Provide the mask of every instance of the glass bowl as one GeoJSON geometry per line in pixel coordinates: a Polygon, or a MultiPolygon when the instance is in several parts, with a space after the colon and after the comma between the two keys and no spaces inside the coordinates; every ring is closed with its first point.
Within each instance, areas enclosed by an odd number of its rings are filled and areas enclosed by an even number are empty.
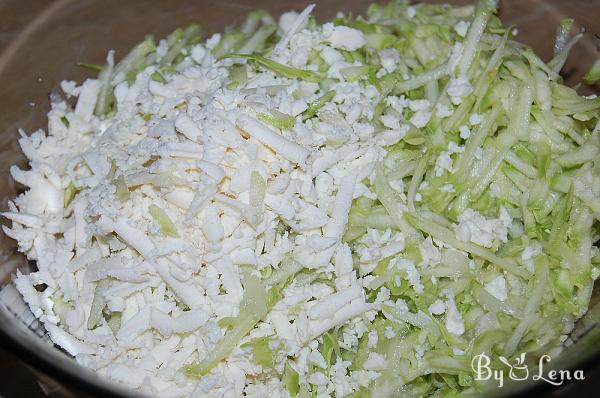
{"type": "MultiPolygon", "coordinates": [[[[27,0],[0,3],[0,180],[0,209],[5,211],[7,201],[23,189],[10,178],[8,170],[12,164],[27,165],[17,143],[18,129],[29,132],[46,127],[46,114],[49,109],[48,94],[59,90],[59,82],[64,79],[80,81],[92,76],[91,72],[77,66],[78,61],[103,64],[108,49],[115,49],[121,56],[148,33],[160,39],[176,28],[194,22],[200,23],[207,33],[223,30],[225,26],[239,23],[251,9],[264,8],[276,16],[290,9],[300,10],[310,2],[303,0],[220,0],[185,1],[103,0],[27,0]]],[[[5,348],[14,352],[36,370],[58,382],[62,396],[137,396],[130,391],[102,379],[92,372],[76,364],[74,360],[53,346],[11,285],[11,276],[18,270],[28,272],[36,267],[16,252],[16,244],[0,231],[0,341],[5,348]]],[[[588,32],[573,50],[563,73],[568,84],[575,85],[598,56],[592,33],[600,33],[600,1],[580,0],[505,0],[500,13],[504,22],[518,28],[518,39],[533,47],[543,60],[551,59],[556,29],[559,20],[565,17],[575,18],[577,28],[585,27],[588,32]]],[[[589,369],[600,360],[600,305],[600,289],[596,286],[590,310],[580,321],[567,343],[568,347],[552,364],[558,369],[589,369]]],[[[358,14],[363,13],[372,0],[319,0],[315,12],[318,19],[332,18],[339,10],[358,14]]],[[[550,385],[542,382],[520,382],[496,391],[498,396],[530,395],[534,389],[546,388],[550,385]]],[[[585,86],[579,91],[586,94],[597,92],[597,88],[585,86]]],[[[429,2],[461,4],[472,3],[464,0],[429,2]]]]}

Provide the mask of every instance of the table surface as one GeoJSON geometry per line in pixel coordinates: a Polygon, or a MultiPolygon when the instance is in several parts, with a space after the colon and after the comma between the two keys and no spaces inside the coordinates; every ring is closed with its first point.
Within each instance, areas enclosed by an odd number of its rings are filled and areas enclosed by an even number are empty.
{"type": "MultiPolygon", "coordinates": [[[[48,379],[36,372],[14,355],[0,348],[0,373],[2,382],[0,384],[0,398],[20,398],[25,397],[30,398],[52,396],[63,396],[59,388],[48,379]],[[46,381],[40,381],[42,377],[46,381]]],[[[49,6],[49,0],[0,0],[0,54],[38,12],[49,6]]],[[[586,372],[586,381],[573,383],[544,395],[553,398],[574,397],[580,396],[585,397],[597,396],[600,388],[600,368],[586,372]]]]}

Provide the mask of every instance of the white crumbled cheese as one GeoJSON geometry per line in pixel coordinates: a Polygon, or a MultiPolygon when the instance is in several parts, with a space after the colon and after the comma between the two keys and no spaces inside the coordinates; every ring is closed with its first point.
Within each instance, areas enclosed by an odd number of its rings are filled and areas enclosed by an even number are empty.
{"type": "Polygon", "coordinates": [[[399,313],[405,314],[409,312],[409,309],[407,303],[402,299],[397,299],[395,303],[394,304],[395,308],[397,309],[399,313]]]}
{"type": "Polygon", "coordinates": [[[501,207],[499,219],[487,219],[476,211],[469,209],[462,213],[458,218],[459,223],[455,227],[456,238],[464,242],[470,241],[485,247],[491,248],[495,241],[506,242],[507,240],[508,229],[512,222],[512,219],[504,207],[501,207]]]}
{"type": "Polygon", "coordinates": [[[376,298],[375,301],[377,303],[382,303],[389,300],[390,298],[390,292],[388,288],[382,287],[378,293],[376,298]]]}
{"type": "Polygon", "coordinates": [[[471,114],[469,118],[469,124],[473,126],[480,124],[483,120],[484,120],[482,115],[478,113],[473,113],[475,114],[471,114]]]}
{"type": "Polygon", "coordinates": [[[454,294],[450,289],[446,289],[443,293],[447,300],[445,301],[446,311],[445,326],[449,333],[459,336],[463,334],[465,330],[464,322],[461,315],[456,306],[454,294]]]}
{"type": "Polygon", "coordinates": [[[447,88],[447,92],[450,97],[453,104],[457,105],[461,103],[463,98],[467,95],[473,91],[473,87],[466,76],[460,76],[451,78],[447,88]]]}
{"type": "Polygon", "coordinates": [[[420,277],[421,277],[419,272],[415,265],[414,261],[406,259],[398,258],[394,258],[389,263],[388,267],[397,269],[406,273],[406,278],[409,282],[416,293],[422,293],[424,290],[424,286],[421,282],[420,277]]]}
{"type": "Polygon", "coordinates": [[[329,65],[332,66],[344,61],[344,58],[342,54],[338,51],[330,47],[324,47],[321,52],[321,56],[324,61],[329,65]]]}
{"type": "Polygon", "coordinates": [[[452,116],[453,112],[448,106],[441,103],[439,103],[435,105],[435,116],[441,119],[443,119],[452,116]]]}
{"type": "Polygon", "coordinates": [[[410,129],[410,126],[407,124],[401,124],[398,128],[394,129],[386,130],[380,133],[376,137],[376,141],[379,145],[386,146],[394,145],[404,138],[410,129]]]}
{"type": "MultiPolygon", "coordinates": [[[[285,51],[291,41],[295,38],[297,33],[304,31],[308,24],[309,17],[316,5],[314,4],[309,4],[301,13],[289,12],[282,14],[279,21],[279,29],[282,36],[280,40],[273,49],[272,56],[276,58],[280,57],[281,53],[285,51]]],[[[296,56],[303,54],[307,59],[308,55],[308,46],[303,43],[299,44],[294,52],[296,56]]],[[[305,65],[307,61],[303,61],[305,65]]]]}
{"type": "Polygon", "coordinates": [[[499,184],[498,184],[494,181],[490,184],[489,189],[490,187],[490,196],[496,198],[502,198],[503,196],[502,189],[499,184]]]}
{"type": "Polygon", "coordinates": [[[452,116],[453,112],[448,106],[441,103],[437,103],[435,107],[435,116],[441,119],[446,118],[452,116]]]}
{"type": "Polygon", "coordinates": [[[453,184],[446,184],[441,187],[440,186],[440,191],[443,192],[451,193],[455,192],[455,189],[453,184]]]}
{"type": "Polygon", "coordinates": [[[419,110],[411,117],[410,122],[412,124],[416,127],[418,128],[422,128],[426,126],[431,118],[432,113],[428,111],[425,111],[419,110]]]}
{"type": "Polygon", "coordinates": [[[396,335],[396,334],[392,327],[388,326],[385,328],[384,335],[387,339],[391,339],[397,336],[396,335]]]}
{"type": "MultiPolygon", "coordinates": [[[[255,265],[254,274],[267,267],[278,268],[295,253],[310,253],[309,264],[330,275],[334,267],[336,290],[316,283],[306,291],[284,290],[284,298],[266,319],[250,333],[257,337],[279,333],[284,338],[292,356],[300,360],[299,349],[332,328],[346,325],[367,312],[374,316],[374,303],[368,303],[354,268],[351,248],[341,242],[354,194],[376,197],[364,183],[386,152],[382,147],[400,141],[408,129],[408,124],[389,117],[392,129],[376,136],[373,125],[358,120],[373,111],[373,98],[379,94],[373,86],[364,90],[358,83],[339,82],[340,103],[327,103],[328,112],[343,114],[348,126],[331,122],[324,131],[333,125],[340,137],[321,141],[312,121],[298,122],[292,132],[281,132],[259,120],[260,103],[298,117],[320,90],[318,84],[282,79],[269,72],[250,72],[247,86],[257,93],[226,89],[228,72],[210,53],[222,37],[216,33],[205,43],[195,45],[179,70],[163,84],[152,80],[153,66],[140,73],[133,84],[122,79],[115,90],[118,106],[115,114],[101,121],[93,113],[101,82],[90,79],[79,87],[71,81],[61,85],[67,95],[78,97],[74,112],[63,106],[49,116],[52,123],[66,130],[62,115],[70,122],[69,134],[25,137],[20,141],[30,157],[39,156],[45,166],[25,172],[12,168],[14,178],[32,188],[5,216],[13,220],[13,228],[3,228],[31,259],[38,259],[39,274],[18,275],[14,282],[35,315],[45,323],[53,341],[92,368],[102,369],[101,374],[141,390],[147,378],[150,394],[181,396],[191,395],[260,396],[270,383],[248,384],[245,377],[254,373],[250,354],[237,347],[228,362],[223,362],[197,384],[180,373],[183,365],[203,360],[224,336],[217,321],[238,315],[244,294],[242,266],[255,265]],[[63,326],[54,312],[51,297],[54,292],[82,309],[68,311],[63,326]],[[163,221],[150,215],[149,206],[156,206],[176,227],[177,236],[162,236],[163,221]],[[114,340],[101,312],[103,307],[123,314],[114,340]],[[115,195],[113,172],[131,188],[128,199],[120,200],[115,195]],[[72,181],[78,189],[69,212],[64,211],[64,188],[72,181]],[[269,97],[260,86],[290,84],[290,91],[269,97]],[[265,184],[264,200],[255,204],[257,174],[265,184]],[[54,287],[41,294],[33,287],[41,282],[54,287]],[[289,309],[294,305],[305,305],[301,316],[289,309]],[[90,314],[100,326],[88,331],[90,314]],[[293,99],[291,93],[297,89],[305,98],[293,99]],[[92,309],[94,297],[105,301],[92,309]],[[152,115],[146,122],[139,115],[144,113],[152,115]],[[59,239],[55,234],[69,228],[59,239]]],[[[280,30],[285,33],[277,59],[284,61],[291,53],[306,52],[319,45],[324,59],[340,68],[347,65],[337,49],[356,50],[365,44],[364,34],[354,28],[329,26],[327,39],[304,30],[311,5],[300,14],[290,13],[280,17],[280,30]],[[332,47],[318,44],[325,39],[332,47]]],[[[339,371],[330,378],[319,371],[307,377],[313,385],[351,393],[359,387],[347,370],[349,364],[338,363],[339,371]]],[[[395,256],[404,249],[403,236],[391,231],[372,244],[385,257],[395,256]]],[[[304,361],[326,369],[325,360],[317,350],[309,350],[304,361]]],[[[380,291],[380,302],[387,300],[390,292],[380,291]]],[[[377,372],[364,372],[365,380],[372,380],[377,372]]],[[[277,351],[277,342],[271,341],[268,347],[277,351]]],[[[373,367],[381,366],[379,359],[373,358],[373,367]]],[[[164,56],[165,44],[156,51],[164,56]]],[[[364,324],[356,332],[367,333],[364,324]]],[[[376,345],[377,333],[369,339],[376,345]]]]}
{"type": "Polygon", "coordinates": [[[464,21],[459,21],[454,27],[455,32],[460,36],[463,37],[465,37],[469,28],[470,24],[470,22],[464,21]]]}
{"type": "Polygon", "coordinates": [[[380,51],[379,55],[382,66],[388,74],[395,71],[400,60],[400,56],[397,50],[393,48],[387,48],[380,51]]]}
{"type": "Polygon", "coordinates": [[[319,367],[323,369],[327,369],[327,364],[325,359],[321,353],[317,350],[313,349],[310,354],[308,360],[313,363],[319,367]]]}
{"type": "Polygon", "coordinates": [[[533,259],[542,253],[542,247],[540,243],[536,241],[531,241],[525,248],[521,256],[522,260],[525,261],[532,259],[533,259]]]}
{"type": "Polygon", "coordinates": [[[93,79],[88,79],[82,85],[78,96],[78,100],[75,109],[75,114],[81,118],[86,121],[90,121],[93,115],[94,107],[95,109],[98,94],[101,88],[101,82],[97,80],[93,79]]]}
{"type": "Polygon", "coordinates": [[[81,87],[78,87],[76,82],[72,81],[67,81],[65,80],[60,83],[61,90],[69,97],[75,96],[74,97],[80,96],[79,95],[81,91],[81,87]]]}
{"type": "Polygon", "coordinates": [[[409,108],[414,112],[423,111],[427,110],[430,108],[430,104],[429,100],[424,99],[422,100],[409,100],[408,103],[409,108]]]}
{"type": "Polygon", "coordinates": [[[400,119],[393,115],[385,114],[383,115],[382,115],[380,119],[384,126],[390,129],[398,129],[400,126],[400,119]]]}
{"type": "Polygon", "coordinates": [[[438,300],[431,304],[428,309],[431,314],[436,315],[440,315],[444,313],[446,308],[444,303],[443,301],[438,299],[438,300]]]}
{"type": "Polygon", "coordinates": [[[449,154],[460,153],[464,152],[464,147],[459,145],[452,141],[450,141],[448,145],[448,150],[449,154]]]}
{"type": "Polygon", "coordinates": [[[460,138],[464,139],[465,140],[469,138],[471,134],[471,130],[466,126],[464,125],[459,127],[460,138]]]}
{"type": "Polygon", "coordinates": [[[206,56],[207,52],[206,48],[203,45],[199,44],[192,48],[191,54],[191,58],[197,63],[201,65],[203,62],[206,56]]]}
{"type": "Polygon", "coordinates": [[[536,240],[532,240],[524,249],[521,255],[521,259],[523,263],[531,273],[534,269],[534,262],[535,258],[543,252],[543,249],[540,243],[536,240]]]}
{"type": "Polygon", "coordinates": [[[214,47],[218,45],[221,39],[221,34],[219,33],[214,33],[212,36],[207,39],[206,44],[206,48],[211,49],[211,51],[214,47]]]}
{"type": "Polygon", "coordinates": [[[371,382],[377,379],[380,375],[380,373],[375,371],[361,370],[356,371],[352,372],[352,379],[360,386],[365,388],[369,386],[371,382]]]}
{"type": "Polygon", "coordinates": [[[323,25],[323,31],[325,39],[328,42],[335,48],[343,49],[349,51],[354,51],[362,47],[367,43],[364,35],[360,30],[344,26],[335,26],[331,23],[327,23],[323,25]]]}
{"type": "Polygon", "coordinates": [[[359,266],[362,271],[367,273],[372,271],[377,265],[380,260],[386,258],[393,256],[403,251],[405,246],[404,237],[400,234],[394,233],[389,229],[382,233],[375,229],[368,229],[366,234],[360,240],[355,249],[359,256],[359,266]]]}
{"type": "Polygon", "coordinates": [[[453,161],[451,157],[450,158],[450,153],[446,151],[442,151],[436,159],[434,170],[436,176],[442,176],[446,171],[450,173],[454,173],[453,165],[453,161]]]}
{"type": "Polygon", "coordinates": [[[391,107],[397,112],[401,114],[402,114],[404,108],[408,107],[411,101],[407,99],[403,96],[398,97],[396,96],[388,96],[386,99],[386,104],[391,107]]]}
{"type": "Polygon", "coordinates": [[[498,276],[489,282],[485,284],[484,289],[489,293],[496,298],[501,301],[505,301],[508,296],[506,281],[503,276],[498,276]]]}

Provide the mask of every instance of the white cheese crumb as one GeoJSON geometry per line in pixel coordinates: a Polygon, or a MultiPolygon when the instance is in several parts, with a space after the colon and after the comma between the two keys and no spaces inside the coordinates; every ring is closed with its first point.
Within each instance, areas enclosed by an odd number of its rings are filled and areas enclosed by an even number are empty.
{"type": "Polygon", "coordinates": [[[508,295],[507,291],[506,282],[503,276],[498,276],[489,282],[485,284],[485,290],[500,301],[506,301],[508,295]]]}
{"type": "Polygon", "coordinates": [[[439,177],[443,175],[446,171],[450,173],[454,173],[453,165],[453,161],[451,157],[449,152],[442,151],[436,159],[436,161],[434,169],[435,175],[439,177]]]}
{"type": "Polygon", "coordinates": [[[457,239],[465,242],[470,241],[482,246],[492,248],[494,241],[506,242],[507,238],[508,228],[513,221],[502,206],[500,218],[496,219],[487,219],[472,209],[468,209],[458,217],[459,224],[455,228],[455,232],[457,239]]]}
{"type": "Polygon", "coordinates": [[[460,76],[451,78],[447,88],[447,92],[450,97],[453,104],[457,105],[461,103],[463,98],[467,95],[473,91],[473,87],[466,76],[460,76]]]}
{"type": "Polygon", "coordinates": [[[343,49],[349,51],[354,51],[364,46],[366,42],[364,35],[360,30],[344,26],[335,26],[330,23],[326,23],[323,27],[324,36],[326,41],[330,43],[335,48],[343,49]]]}
{"type": "Polygon", "coordinates": [[[436,111],[435,116],[442,119],[445,118],[452,116],[453,112],[448,106],[441,103],[437,103],[435,109],[436,111]]]}
{"type": "Polygon", "coordinates": [[[453,292],[449,289],[446,289],[443,293],[447,299],[445,303],[446,307],[446,315],[445,324],[447,331],[455,335],[459,336],[463,334],[465,330],[464,322],[460,313],[457,308],[453,292]]]}
{"type": "Polygon", "coordinates": [[[79,96],[79,95],[81,91],[81,87],[78,87],[76,82],[64,80],[60,84],[62,91],[69,97],[75,96],[75,97],[79,96]]]}
{"type": "Polygon", "coordinates": [[[395,71],[400,60],[400,56],[397,50],[393,48],[387,48],[380,51],[379,55],[381,62],[382,67],[384,68],[386,72],[391,73],[395,71]]]}
{"type": "Polygon", "coordinates": [[[388,267],[395,267],[400,270],[405,271],[407,280],[409,281],[413,288],[416,293],[422,293],[424,290],[424,286],[421,282],[420,278],[420,274],[415,265],[414,261],[406,259],[399,258],[394,258],[389,263],[388,267]]]}
{"type": "Polygon", "coordinates": [[[431,304],[428,309],[431,314],[436,315],[440,315],[444,313],[446,309],[445,305],[443,301],[438,299],[438,300],[431,304]]]}
{"type": "Polygon", "coordinates": [[[480,124],[483,120],[484,120],[482,115],[478,113],[474,113],[470,115],[469,120],[469,124],[473,126],[480,124]]]}
{"type": "Polygon", "coordinates": [[[534,269],[534,259],[544,251],[540,243],[536,240],[532,240],[524,249],[521,255],[521,259],[523,263],[531,273],[534,269]]]}
{"type": "Polygon", "coordinates": [[[419,110],[411,117],[410,121],[414,126],[418,128],[422,128],[426,126],[428,124],[432,114],[431,112],[419,110]]]}

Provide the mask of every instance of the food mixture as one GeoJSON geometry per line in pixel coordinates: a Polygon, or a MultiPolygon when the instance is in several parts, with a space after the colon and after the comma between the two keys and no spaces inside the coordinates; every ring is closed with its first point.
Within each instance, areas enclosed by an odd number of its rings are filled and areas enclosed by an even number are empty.
{"type": "Polygon", "coordinates": [[[370,6],[364,18],[341,14],[331,22],[317,24],[312,6],[274,18],[264,11],[252,12],[242,25],[203,38],[197,25],[178,30],[157,43],[149,37],[118,62],[111,50],[104,66],[82,65],[99,71],[98,77],[82,82],[62,81],[62,95],[53,95],[47,130],[21,135],[20,144],[31,168],[11,168],[12,178],[29,189],[11,201],[3,216],[12,220],[12,228],[2,227],[39,270],[14,277],[16,286],[55,344],[84,366],[142,393],[164,397],[354,397],[479,395],[487,383],[474,380],[471,359],[486,352],[500,368],[499,357],[556,355],[588,305],[600,264],[597,242],[600,229],[600,98],[579,96],[559,75],[570,50],[583,33],[571,34],[573,20],[561,21],[553,59],[546,63],[514,39],[515,31],[500,24],[493,0],[484,0],[475,6],[455,7],[398,2],[370,6]]]}

